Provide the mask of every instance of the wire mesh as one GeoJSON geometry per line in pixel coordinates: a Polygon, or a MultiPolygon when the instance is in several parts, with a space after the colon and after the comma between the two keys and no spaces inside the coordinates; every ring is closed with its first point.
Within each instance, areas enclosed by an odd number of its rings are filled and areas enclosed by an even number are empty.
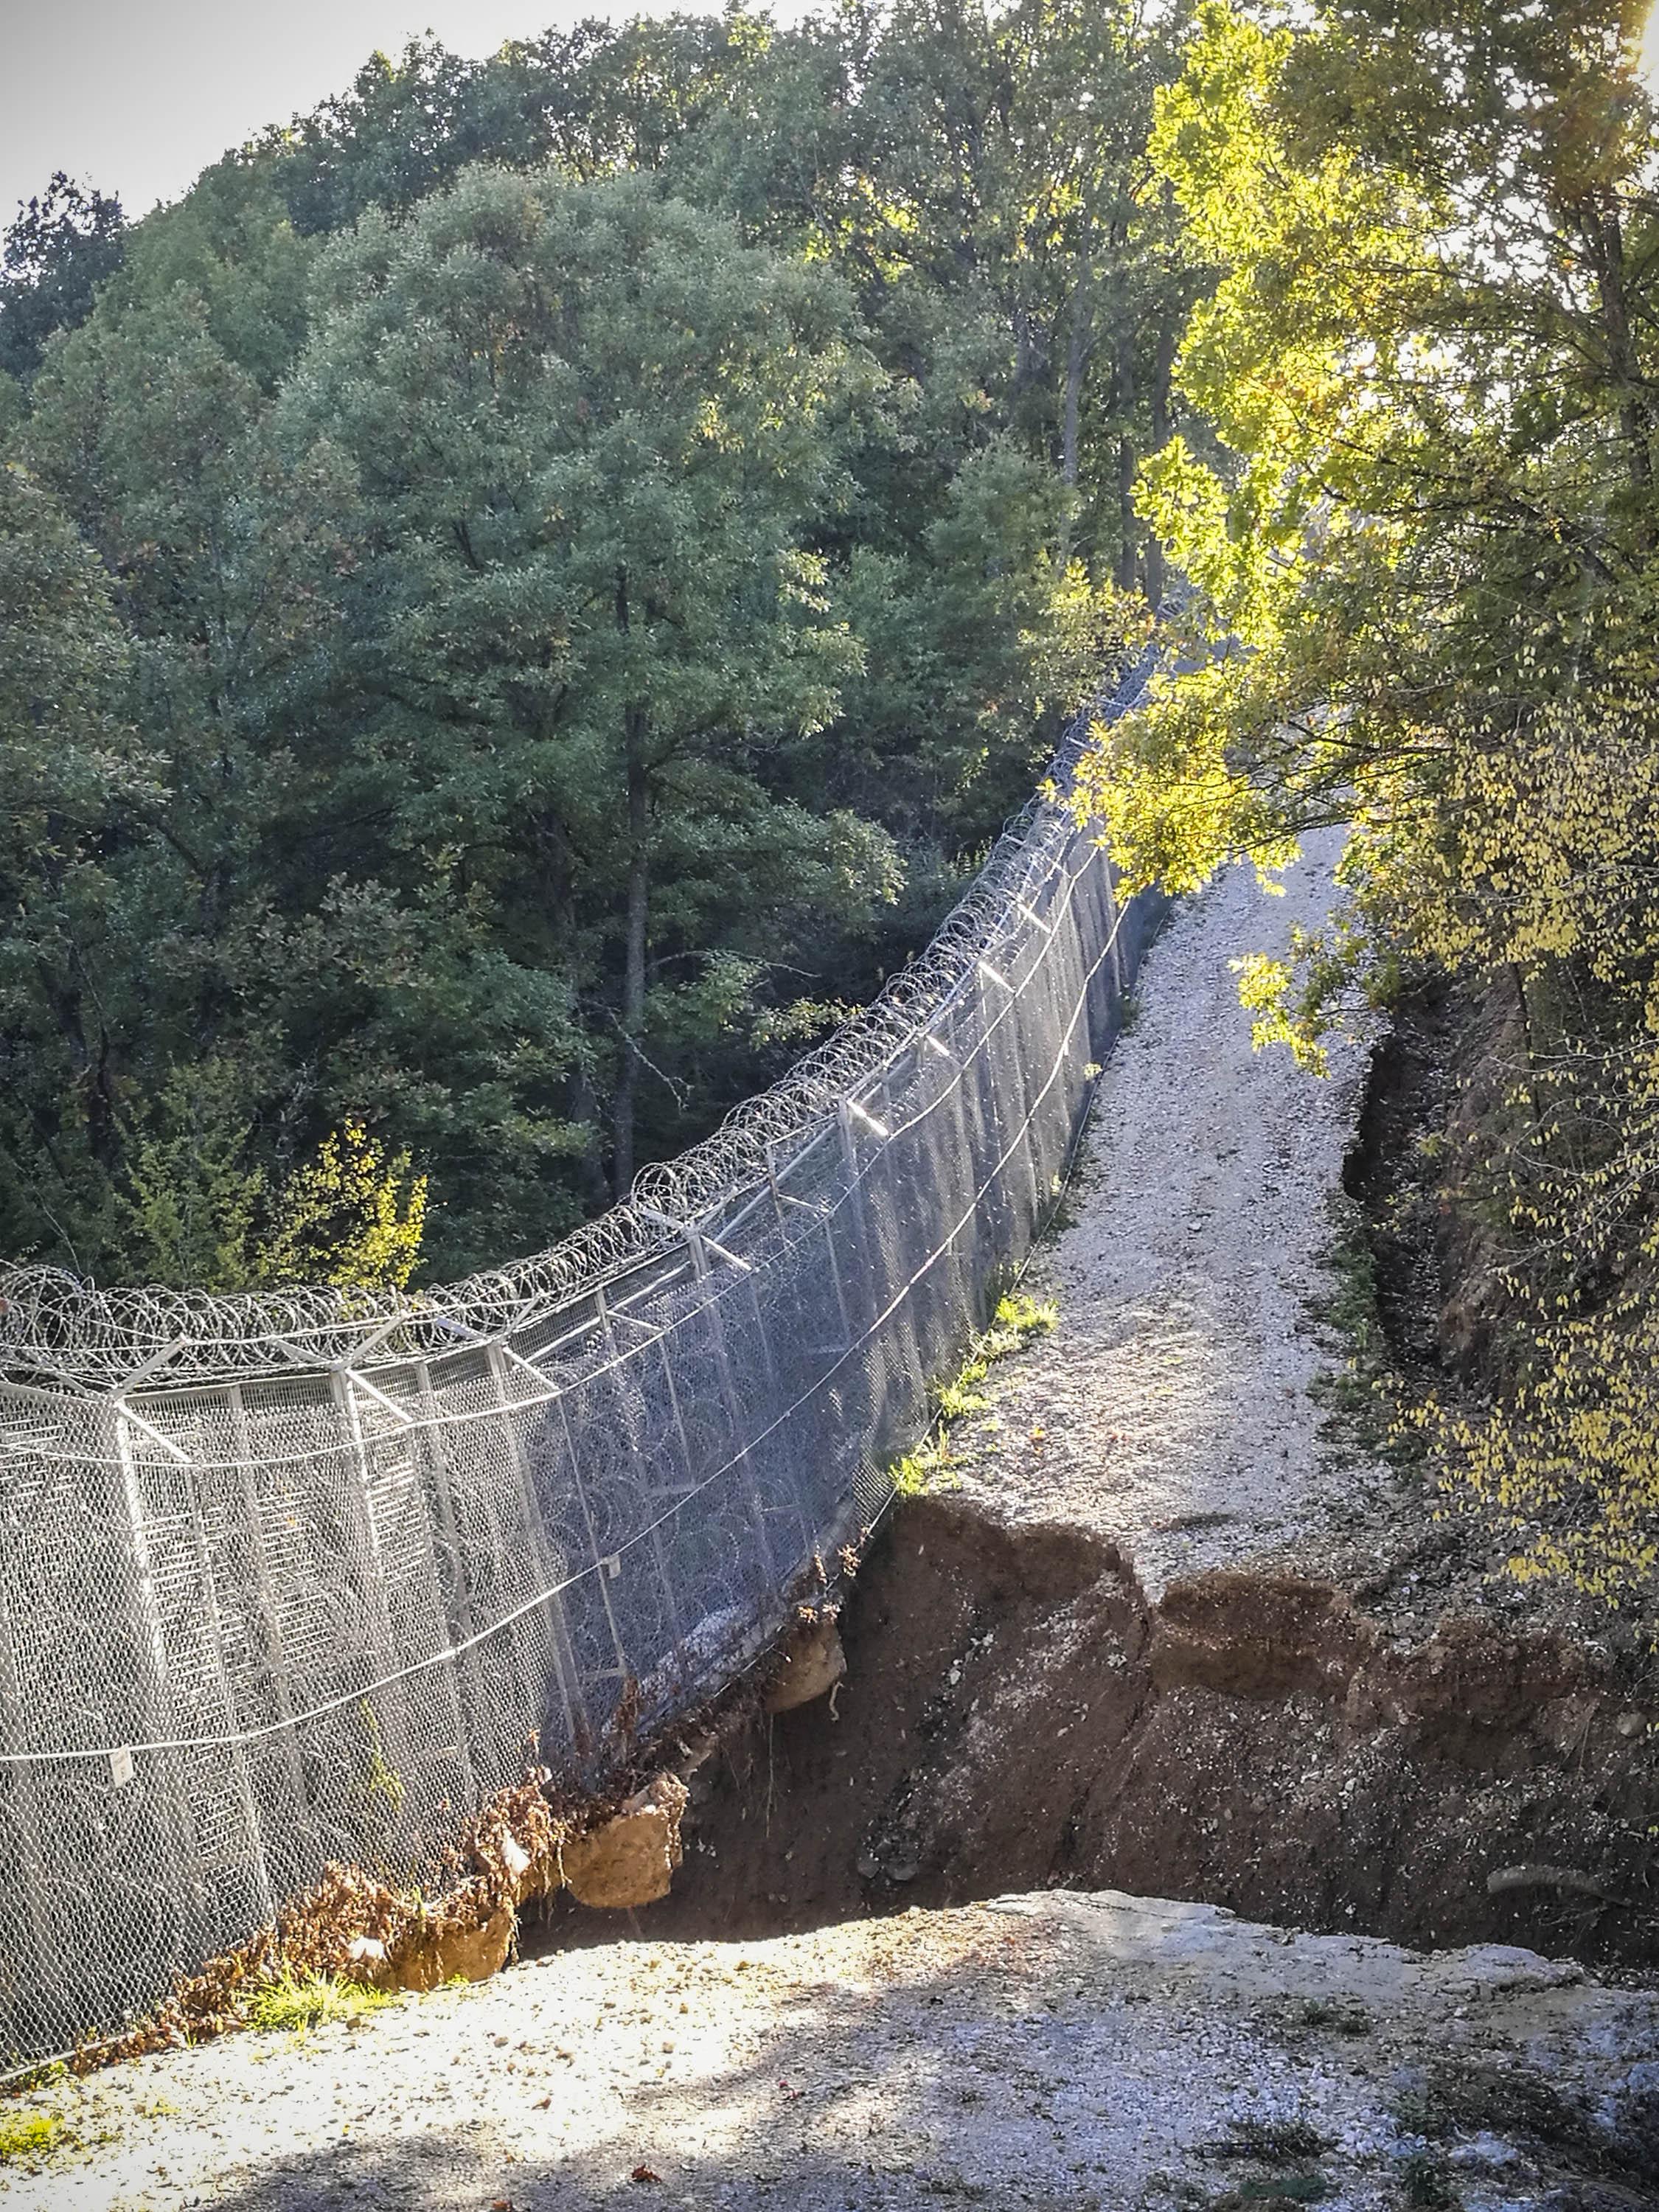
{"type": "MultiPolygon", "coordinates": [[[[181,1972],[244,1939],[337,1858],[416,1880],[433,1871],[464,1814],[539,1759],[575,1786],[595,1786],[667,1722],[718,1692],[777,1636],[805,1583],[829,1569],[890,1494],[888,1466],[927,1421],[929,1389],[981,1325],[996,1269],[1024,1255],[1048,1207],[1155,913],[1144,897],[1120,909],[1104,855],[1049,793],[1016,820],[931,946],[867,1010],[692,1152],[640,1175],[629,1200],[546,1254],[417,1297],[311,1290],[241,1297],[94,1288],[49,1269],[0,1271],[0,2055],[21,2063],[142,2013],[181,1972]]],[[[1144,660],[1094,714],[1117,713],[1147,680],[1144,660]]],[[[1087,716],[1054,764],[1066,781],[1087,716]]]]}

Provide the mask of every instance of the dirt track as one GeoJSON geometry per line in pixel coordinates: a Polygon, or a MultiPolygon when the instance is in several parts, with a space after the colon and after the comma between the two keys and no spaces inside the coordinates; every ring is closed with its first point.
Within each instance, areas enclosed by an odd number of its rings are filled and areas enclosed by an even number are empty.
{"type": "Polygon", "coordinates": [[[1281,952],[1295,924],[1313,928],[1327,915],[1340,832],[1322,833],[1285,876],[1282,897],[1263,896],[1250,870],[1234,869],[1177,911],[1146,959],[1133,1023],[1106,1067],[1072,1202],[1074,1224],[1039,1255],[1031,1280],[1059,1303],[1059,1325],[996,1372],[992,1412],[954,1432],[968,1500],[1003,1522],[1061,1520],[1127,1545],[1146,1594],[1155,1600],[1170,1577],[1226,1562],[1297,1534],[1333,1495],[1306,1390],[1322,1360],[1304,1305],[1319,1286],[1318,1255],[1331,1235],[1324,1200],[1336,1190],[1358,1111],[1364,1054],[1352,1043],[1335,1046],[1327,1081],[1301,1073],[1285,1050],[1254,1051],[1231,962],[1243,949],[1281,952]]]}
{"type": "Polygon", "coordinates": [[[432,2212],[568,2212],[602,2204],[885,2212],[940,2203],[1085,2209],[1200,2203],[1249,2181],[1322,2186],[1333,2206],[1397,2205],[1413,2172],[1457,2182],[1467,2212],[1542,2203],[1591,2212],[1598,2199],[1549,2194],[1560,2175],[1595,2169],[1629,2183],[1659,2089],[1659,2011],[1653,2000],[1584,1988],[1573,1971],[1504,1950],[1419,1959],[1377,1942],[1284,1936],[1200,1908],[1106,1894],[1011,1899],[942,1914],[915,1914],[757,1945],[622,1943],[520,1966],[483,1988],[449,1990],[307,2038],[252,2036],[145,2062],[55,2098],[94,2149],[4,2191],[17,2212],[203,2204],[244,2212],[420,2205],[432,2212]],[[1252,2123],[1264,2156],[1238,2157],[1252,2123]]]}

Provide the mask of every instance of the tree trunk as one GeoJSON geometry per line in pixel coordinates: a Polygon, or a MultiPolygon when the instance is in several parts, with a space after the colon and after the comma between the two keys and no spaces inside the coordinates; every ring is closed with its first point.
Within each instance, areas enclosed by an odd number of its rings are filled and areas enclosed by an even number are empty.
{"type": "Polygon", "coordinates": [[[1138,573],[1139,528],[1133,506],[1133,488],[1138,460],[1134,434],[1134,410],[1137,395],[1135,361],[1136,332],[1122,285],[1119,285],[1115,303],[1114,409],[1121,425],[1116,455],[1118,489],[1120,543],[1115,576],[1121,589],[1133,590],[1138,573]]]}
{"type": "MultiPolygon", "coordinates": [[[[1172,392],[1174,363],[1185,318],[1173,307],[1166,307],[1158,325],[1151,400],[1152,452],[1160,452],[1173,434],[1172,392]]],[[[1146,598],[1155,610],[1161,605],[1167,588],[1167,574],[1163,549],[1156,537],[1148,536],[1145,555],[1146,598]]]]}
{"type": "Polygon", "coordinates": [[[1069,489],[1076,489],[1079,470],[1079,429],[1081,395],[1091,347],[1091,333],[1085,288],[1080,285],[1074,297],[1066,369],[1062,423],[1062,479],[1069,489]]]}
{"type": "MultiPolygon", "coordinates": [[[[552,940],[548,955],[550,964],[562,963],[573,1006],[579,1005],[578,919],[574,858],[563,823],[550,810],[539,820],[536,842],[537,866],[552,926],[552,940]]],[[[586,1140],[577,1166],[584,1208],[592,1212],[601,1209],[611,1194],[604,1159],[605,1129],[602,1103],[595,1091],[589,1066],[579,1059],[567,1080],[566,1118],[583,1129],[586,1140]]]]}
{"type": "Polygon", "coordinates": [[[649,888],[650,782],[646,758],[647,714],[642,706],[632,706],[625,713],[628,842],[624,973],[621,1017],[622,1054],[613,1104],[613,1192],[618,1200],[626,1196],[635,1172],[635,1127],[640,1054],[638,1037],[644,1015],[649,888]]]}
{"type": "Polygon", "coordinates": [[[1620,426],[1627,448],[1627,466],[1633,486],[1640,493],[1649,492],[1653,482],[1650,410],[1630,327],[1625,284],[1625,252],[1620,217],[1616,205],[1610,201],[1587,213],[1584,233],[1596,279],[1609,373],[1618,390],[1620,426]]]}

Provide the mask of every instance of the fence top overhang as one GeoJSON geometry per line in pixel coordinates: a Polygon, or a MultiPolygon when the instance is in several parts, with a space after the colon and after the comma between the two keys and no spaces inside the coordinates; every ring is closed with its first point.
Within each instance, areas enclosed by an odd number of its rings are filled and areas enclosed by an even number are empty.
{"type": "Polygon", "coordinates": [[[672,1159],[645,1167],[627,1198],[544,1251],[447,1285],[412,1293],[311,1285],[231,1294],[145,1286],[101,1287],[55,1267],[0,1265],[0,1406],[40,1395],[117,1396],[134,1389],[218,1384],[452,1352],[459,1344],[498,1342],[596,1293],[669,1252],[690,1229],[719,1249],[719,1223],[915,1048],[988,965],[1000,938],[1033,912],[1031,902],[1073,823],[1063,799],[1090,726],[1122,713],[1145,690],[1156,659],[1151,647],[1076,718],[1050,765],[1042,793],[1007,824],[980,873],[923,952],[890,978],[879,994],[793,1066],[775,1085],[734,1107],[710,1137],[672,1159]]]}

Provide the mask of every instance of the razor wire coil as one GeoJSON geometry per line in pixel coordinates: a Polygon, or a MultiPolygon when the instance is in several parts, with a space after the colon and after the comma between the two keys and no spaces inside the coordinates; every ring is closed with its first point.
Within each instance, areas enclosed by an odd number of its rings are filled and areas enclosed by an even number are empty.
{"type": "Polygon", "coordinates": [[[152,2003],[177,1972],[246,1937],[336,1858],[428,1879],[465,1811],[518,1779],[533,1753],[572,1787],[595,1786],[655,1731],[715,1692],[765,1647],[891,1492],[886,1466],[926,1420],[929,1387],[979,1323],[994,1273],[1030,1246],[1155,912],[1145,898],[1119,910],[1106,858],[1059,799],[1091,720],[1128,705],[1150,676],[1149,655],[1073,728],[1044,792],[1011,825],[933,942],[864,1011],[689,1153],[641,1172],[627,1200],[544,1254],[412,1297],[312,1288],[236,1296],[95,1288],[48,1268],[0,1270],[0,2060],[28,2060],[152,2003]]]}

